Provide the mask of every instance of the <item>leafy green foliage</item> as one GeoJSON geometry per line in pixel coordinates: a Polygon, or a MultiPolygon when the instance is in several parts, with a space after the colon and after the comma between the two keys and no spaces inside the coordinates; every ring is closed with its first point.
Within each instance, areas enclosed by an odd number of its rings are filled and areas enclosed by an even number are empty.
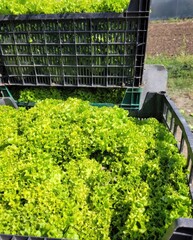
{"type": "Polygon", "coordinates": [[[98,1],[90,0],[76,0],[72,1],[68,0],[67,1],[61,0],[51,0],[53,1],[47,0],[11,0],[13,1],[5,0],[1,0],[0,5],[0,13],[3,14],[12,14],[16,15],[21,14],[41,14],[68,13],[72,13],[89,12],[93,13],[94,12],[122,12],[127,9],[130,1],[126,0],[107,0],[96,0],[98,1]]]}
{"type": "MultiPolygon", "coordinates": [[[[111,103],[120,104],[124,96],[126,90],[124,89],[114,89],[86,88],[75,88],[59,89],[51,87],[52,88],[41,87],[39,88],[25,88],[24,90],[22,87],[16,97],[17,98],[19,102],[36,102],[41,100],[50,99],[57,99],[66,100],[70,97],[72,98],[76,98],[91,102],[106,103],[104,102],[111,103]]],[[[18,92],[17,88],[12,92],[18,92]]]]}
{"type": "Polygon", "coordinates": [[[173,220],[179,217],[191,217],[191,203],[188,186],[186,181],[185,160],[178,152],[174,138],[156,119],[139,120],[128,116],[128,112],[117,107],[111,108],[104,107],[98,108],[90,106],[88,102],[77,99],[68,98],[66,101],[49,99],[37,103],[35,107],[28,110],[22,108],[18,110],[5,106],[0,107],[0,196],[0,233],[42,236],[61,238],[82,239],[160,239],[167,228],[173,220]]]}

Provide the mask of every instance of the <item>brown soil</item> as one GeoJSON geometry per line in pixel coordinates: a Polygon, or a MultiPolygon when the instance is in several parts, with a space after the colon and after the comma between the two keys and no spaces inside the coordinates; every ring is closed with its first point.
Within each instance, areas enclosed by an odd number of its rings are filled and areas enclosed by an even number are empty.
{"type": "Polygon", "coordinates": [[[193,19],[189,20],[188,20],[176,22],[171,22],[167,21],[163,22],[150,22],[149,27],[147,45],[147,54],[151,55],[164,54],[170,55],[170,56],[183,53],[186,54],[193,54],[193,19]]]}
{"type": "MultiPolygon", "coordinates": [[[[150,22],[149,27],[147,43],[147,55],[151,55],[153,56],[162,54],[170,56],[173,56],[181,54],[193,54],[193,18],[188,20],[184,20],[173,22],[169,21],[157,22],[150,22]]],[[[192,90],[188,92],[179,93],[175,91],[171,91],[169,94],[170,98],[174,101],[178,108],[178,109],[183,110],[186,119],[191,126],[193,126],[193,115],[192,117],[193,109],[193,92],[192,90]]]]}
{"type": "Polygon", "coordinates": [[[193,133],[193,91],[189,92],[191,93],[186,92],[182,93],[179,94],[181,95],[173,94],[169,94],[169,96],[175,103],[178,108],[184,116],[187,122],[190,126],[193,133]]]}

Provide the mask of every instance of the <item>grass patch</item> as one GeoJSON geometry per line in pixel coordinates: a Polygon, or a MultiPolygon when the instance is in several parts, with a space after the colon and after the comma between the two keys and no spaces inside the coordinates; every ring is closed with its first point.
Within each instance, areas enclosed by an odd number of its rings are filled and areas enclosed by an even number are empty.
{"type": "Polygon", "coordinates": [[[168,71],[168,89],[170,92],[177,91],[188,91],[193,90],[193,55],[183,55],[182,53],[182,55],[170,57],[166,56],[157,56],[151,57],[153,56],[148,56],[146,60],[146,64],[161,64],[165,66],[168,71]]]}
{"type": "Polygon", "coordinates": [[[189,21],[193,21],[192,20],[191,16],[190,18],[174,18],[160,19],[153,19],[149,22],[154,23],[175,23],[183,22],[187,21],[185,22],[189,21]]]}

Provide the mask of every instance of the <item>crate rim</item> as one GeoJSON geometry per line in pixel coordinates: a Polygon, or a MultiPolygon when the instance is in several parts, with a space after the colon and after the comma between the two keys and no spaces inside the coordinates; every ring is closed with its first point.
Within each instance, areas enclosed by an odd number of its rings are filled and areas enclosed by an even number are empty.
{"type": "Polygon", "coordinates": [[[12,21],[24,21],[28,20],[30,21],[35,20],[39,21],[40,20],[55,20],[55,21],[63,19],[67,20],[70,19],[102,19],[106,18],[110,19],[125,18],[149,18],[148,13],[149,15],[149,11],[136,11],[132,12],[126,11],[127,12],[119,13],[108,12],[94,13],[73,13],[53,14],[31,14],[11,15],[0,15],[0,20],[1,22],[12,21]]]}

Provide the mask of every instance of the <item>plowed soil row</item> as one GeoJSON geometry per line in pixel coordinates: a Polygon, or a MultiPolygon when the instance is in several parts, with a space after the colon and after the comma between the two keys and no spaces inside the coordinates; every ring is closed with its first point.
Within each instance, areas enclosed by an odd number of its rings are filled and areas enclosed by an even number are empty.
{"type": "Polygon", "coordinates": [[[193,54],[193,18],[188,20],[172,22],[168,21],[162,22],[155,22],[151,21],[149,25],[148,35],[147,48],[147,54],[151,55],[166,54],[170,56],[181,54],[183,53],[188,54],[193,54]]]}

